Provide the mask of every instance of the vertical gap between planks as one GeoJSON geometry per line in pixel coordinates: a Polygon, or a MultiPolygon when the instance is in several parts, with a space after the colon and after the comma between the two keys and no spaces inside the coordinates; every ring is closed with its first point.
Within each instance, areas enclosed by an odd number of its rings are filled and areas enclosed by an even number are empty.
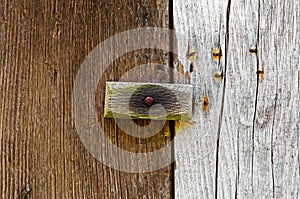
{"type": "MultiPolygon", "coordinates": [[[[258,100],[259,79],[259,74],[257,72],[257,80],[255,98],[254,112],[253,116],[252,131],[252,158],[251,167],[252,173],[251,171],[252,180],[251,178],[252,184],[252,193],[254,193],[254,174],[253,176],[254,170],[254,159],[255,141],[255,124],[257,108],[258,100]]],[[[258,49],[259,45],[260,29],[260,0],[258,0],[258,17],[257,34],[257,38],[256,47],[254,48],[258,49]]],[[[257,50],[256,56],[257,66],[256,71],[260,70],[259,69],[259,53],[257,50]]]]}
{"type": "Polygon", "coordinates": [[[225,98],[226,80],[227,62],[228,51],[229,39],[229,22],[230,14],[231,0],[228,0],[227,6],[226,19],[226,26],[225,45],[225,54],[224,58],[225,60],[224,71],[223,84],[222,101],[220,113],[219,118],[218,130],[217,135],[217,139],[216,148],[217,146],[216,155],[216,159],[215,178],[215,199],[219,198],[218,197],[218,171],[219,159],[220,141],[220,137],[222,121],[224,106],[225,98]]]}
{"type": "MultiPolygon", "coordinates": [[[[171,159],[173,163],[172,162],[171,169],[171,174],[172,178],[171,187],[171,198],[174,199],[175,199],[175,163],[176,165],[175,158],[175,145],[174,141],[175,133],[175,121],[170,121],[169,124],[169,128],[171,139],[171,159]]],[[[174,46],[173,47],[174,40],[172,32],[170,35],[170,42],[169,51],[170,49],[169,56],[169,67],[171,67],[171,69],[175,69],[174,68],[173,64],[174,60],[173,50],[174,46]]],[[[169,28],[170,30],[174,30],[173,9],[173,0],[169,0],[169,14],[168,12],[169,18],[169,28]]],[[[174,83],[174,77],[173,70],[169,70],[171,71],[169,75],[170,75],[170,83],[174,83]]]]}

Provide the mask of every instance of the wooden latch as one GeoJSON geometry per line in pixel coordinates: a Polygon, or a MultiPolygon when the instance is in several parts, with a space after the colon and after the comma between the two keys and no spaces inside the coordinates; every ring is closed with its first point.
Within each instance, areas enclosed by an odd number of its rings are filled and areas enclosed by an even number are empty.
{"type": "Polygon", "coordinates": [[[192,109],[193,89],[192,85],[184,84],[147,83],[128,82],[106,82],[106,89],[105,104],[104,117],[107,118],[143,119],[166,120],[177,120],[181,119],[190,120],[192,116],[192,109]]]}

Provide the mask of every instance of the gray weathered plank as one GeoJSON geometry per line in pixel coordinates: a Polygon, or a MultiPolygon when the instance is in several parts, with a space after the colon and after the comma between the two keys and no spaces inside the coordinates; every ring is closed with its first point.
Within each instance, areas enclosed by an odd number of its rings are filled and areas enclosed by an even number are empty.
{"type": "MultiPolygon", "coordinates": [[[[183,34],[187,34],[190,40],[189,44],[179,42],[179,51],[186,51],[188,46],[197,48],[197,57],[194,67],[196,72],[192,73],[192,83],[195,87],[197,104],[194,117],[195,125],[188,130],[179,134],[176,139],[176,147],[177,169],[175,173],[176,197],[203,198],[211,198],[215,197],[224,198],[299,198],[300,190],[299,148],[300,108],[299,93],[300,89],[299,40],[299,1],[260,1],[240,0],[231,2],[230,12],[227,12],[228,22],[222,21],[221,25],[228,25],[228,35],[218,29],[219,17],[223,19],[226,14],[224,10],[228,4],[221,1],[203,1],[199,2],[190,0],[182,2],[175,0],[175,29],[183,34]],[[225,77],[226,77],[224,103],[220,101],[223,96],[214,94],[220,92],[211,81],[211,74],[215,69],[209,56],[210,50],[215,44],[214,29],[221,33],[221,43],[228,42],[227,49],[223,49],[223,56],[221,60],[221,68],[226,66],[225,77]],[[200,109],[201,95],[204,91],[204,84],[210,100],[210,106],[207,113],[203,114],[200,109]],[[261,81],[256,73],[264,67],[264,76],[261,81]],[[257,45],[258,54],[250,54],[249,49],[257,45]],[[219,117],[223,105],[224,111],[223,116],[219,117]]],[[[183,61],[186,71],[189,64],[183,61]]]]}
{"type": "Polygon", "coordinates": [[[242,198],[253,198],[252,189],[252,148],[253,119],[255,103],[255,97],[257,81],[256,68],[257,63],[256,54],[250,54],[249,49],[256,49],[258,30],[258,1],[239,1],[232,3],[229,18],[229,33],[228,58],[228,63],[226,75],[226,89],[224,103],[224,116],[222,122],[220,141],[219,156],[218,197],[223,198],[231,198],[235,197],[242,198]]]}
{"type": "MultiPolygon", "coordinates": [[[[180,33],[188,36],[188,41],[178,41],[178,48],[179,54],[185,54],[190,50],[196,50],[196,57],[194,63],[194,71],[190,74],[191,82],[194,87],[195,99],[195,105],[193,121],[195,124],[184,131],[178,132],[175,142],[176,165],[175,178],[175,194],[176,198],[213,198],[215,193],[216,188],[215,183],[216,163],[215,159],[219,125],[218,120],[221,114],[222,99],[223,91],[223,84],[215,82],[213,76],[220,68],[224,68],[224,58],[221,58],[220,64],[212,58],[212,49],[221,47],[225,49],[225,35],[226,12],[227,2],[221,1],[198,1],[192,0],[182,1],[178,0],[174,2],[174,12],[175,30],[180,33]],[[206,93],[209,100],[209,107],[205,114],[202,108],[202,99],[206,93]]],[[[189,69],[190,63],[180,59],[186,71],[190,71],[189,69]]]]}
{"type": "Polygon", "coordinates": [[[300,51],[299,47],[300,41],[300,13],[299,15],[300,4],[298,0],[284,0],[278,1],[272,0],[264,1],[260,0],[260,7],[259,43],[258,47],[259,67],[264,66],[265,72],[263,81],[259,85],[258,90],[256,114],[254,125],[254,153],[253,176],[254,197],[263,196],[267,197],[272,196],[275,198],[300,198],[300,176],[299,153],[300,147],[299,143],[300,115],[299,86],[300,87],[299,77],[300,65],[300,51]]]}

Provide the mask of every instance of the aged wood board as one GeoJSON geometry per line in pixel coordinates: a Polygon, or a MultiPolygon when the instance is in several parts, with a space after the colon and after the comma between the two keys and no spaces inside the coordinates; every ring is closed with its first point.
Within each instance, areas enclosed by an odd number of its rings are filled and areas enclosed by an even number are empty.
{"type": "MultiPolygon", "coordinates": [[[[299,97],[300,89],[300,51],[299,47],[300,39],[300,3],[296,0],[289,1],[285,0],[280,1],[270,0],[203,1],[189,0],[185,1],[175,0],[174,5],[174,18],[176,31],[189,36],[189,42],[179,42],[179,51],[186,52],[194,49],[197,53],[194,63],[194,72],[190,73],[192,83],[195,88],[196,107],[193,120],[195,124],[183,133],[178,135],[175,143],[176,165],[175,176],[176,198],[300,198],[300,192],[300,136],[300,101],[299,97]],[[222,48],[223,55],[218,62],[212,58],[212,50],[222,48]],[[205,93],[209,97],[209,107],[205,113],[201,105],[205,93]],[[224,79],[220,82],[215,82],[214,73],[224,71],[224,79]]],[[[184,62],[185,70],[189,72],[190,62],[184,62]]]]}
{"type": "MultiPolygon", "coordinates": [[[[300,83],[299,16],[300,4],[298,0],[248,0],[224,1],[192,0],[180,1],[151,0],[75,1],[40,1],[0,0],[0,7],[0,166],[0,198],[216,198],[300,198],[300,136],[300,83]],[[193,86],[193,118],[181,128],[177,128],[180,122],[166,122],[137,120],[128,125],[128,120],[104,119],[105,81],[168,83],[188,83],[193,86]],[[176,162],[154,171],[145,173],[140,161],[128,162],[121,156],[114,161],[133,169],[139,168],[141,172],[129,173],[112,168],[100,162],[95,154],[91,153],[79,134],[74,117],[84,123],[95,122],[79,117],[89,114],[89,109],[96,109],[96,121],[104,130],[105,134],[115,146],[135,154],[152,153],[165,147],[169,148],[160,156],[171,159],[176,158],[176,162]],[[108,39],[125,31],[144,27],[158,27],[178,30],[178,37],[162,35],[153,30],[156,40],[146,40],[152,48],[134,50],[117,57],[119,50],[130,46],[130,42],[143,43],[143,37],[135,37],[135,40],[117,39],[102,53],[115,60],[105,70],[98,58],[85,61],[94,48],[108,39]],[[94,95],[89,96],[92,89],[85,90],[80,94],[91,97],[93,107],[86,106],[81,113],[74,111],[74,85],[84,63],[100,65],[104,72],[101,76],[94,95]],[[177,40],[177,44],[168,46],[184,58],[168,51],[157,49],[165,40],[177,40]],[[159,129],[158,133],[150,137],[140,137],[140,133],[147,133],[147,125],[151,129],[159,129]],[[128,135],[126,131],[135,132],[134,136],[128,135]],[[173,68],[180,73],[174,73],[173,68]]],[[[113,150],[105,150],[97,155],[111,157],[113,150]]],[[[94,80],[86,76],[87,83],[94,80]]],[[[153,159],[149,159],[149,166],[153,165],[153,159]]],[[[91,76],[98,73],[90,72],[91,76]]]]}
{"type": "MultiPolygon", "coordinates": [[[[168,166],[156,171],[145,173],[130,173],[118,171],[103,164],[90,154],[81,141],[75,127],[72,109],[72,98],[75,80],[82,64],[88,55],[97,45],[116,34],[132,29],[151,26],[153,27],[170,28],[169,9],[169,2],[164,0],[156,1],[113,0],[115,1],[81,0],[60,1],[52,0],[41,1],[35,0],[24,1],[16,0],[1,0],[0,5],[0,143],[0,198],[16,198],[20,197],[37,198],[170,198],[173,194],[173,165],[168,166]]],[[[104,89],[106,80],[117,81],[122,77],[123,81],[170,83],[170,72],[163,67],[170,64],[169,52],[161,50],[142,49],[129,52],[118,58],[108,68],[101,77],[95,97],[98,120],[111,141],[120,148],[136,153],[154,151],[169,144],[172,135],[169,130],[170,126],[168,121],[156,135],[148,139],[131,137],[120,130],[113,119],[103,119],[104,89]],[[134,74],[128,75],[126,71],[143,64],[150,67],[145,67],[134,74]]],[[[106,49],[110,56],[114,56],[116,49],[125,48],[123,41],[115,40],[115,46],[106,49]]],[[[147,121],[140,120],[136,123],[141,126],[147,125],[147,121]]],[[[167,156],[173,155],[169,152],[167,156]]]]}

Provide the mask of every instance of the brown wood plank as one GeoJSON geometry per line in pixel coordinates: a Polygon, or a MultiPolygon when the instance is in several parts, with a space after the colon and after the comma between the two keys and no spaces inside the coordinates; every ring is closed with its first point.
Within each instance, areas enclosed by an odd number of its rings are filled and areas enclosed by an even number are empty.
{"type": "MultiPolygon", "coordinates": [[[[29,198],[170,198],[172,194],[172,175],[171,166],[149,173],[132,174],[115,170],[102,164],[87,151],[77,134],[72,115],[72,92],[74,80],[81,64],[91,50],[104,40],[118,33],[134,28],[152,26],[169,28],[168,1],[144,1],[124,0],[102,1],[95,0],[45,1],[21,1],[1,0],[0,5],[0,112],[0,194],[1,198],[17,198],[29,184],[32,189],[29,198]]],[[[167,145],[170,140],[169,123],[157,134],[151,138],[145,139],[131,137],[120,130],[113,119],[104,120],[102,116],[104,97],[103,87],[106,80],[117,81],[123,76],[123,80],[136,81],[170,82],[169,71],[160,66],[169,64],[169,53],[158,50],[143,49],[131,52],[119,58],[109,68],[101,78],[98,91],[95,97],[97,102],[98,118],[111,141],[121,148],[135,153],[153,151],[167,145]],[[136,74],[126,76],[126,72],[137,65],[155,62],[156,64],[143,70],[136,74]]],[[[147,121],[136,121],[140,125],[146,125],[147,121]]],[[[109,48],[110,54],[114,55],[114,48],[109,48]]]]}

